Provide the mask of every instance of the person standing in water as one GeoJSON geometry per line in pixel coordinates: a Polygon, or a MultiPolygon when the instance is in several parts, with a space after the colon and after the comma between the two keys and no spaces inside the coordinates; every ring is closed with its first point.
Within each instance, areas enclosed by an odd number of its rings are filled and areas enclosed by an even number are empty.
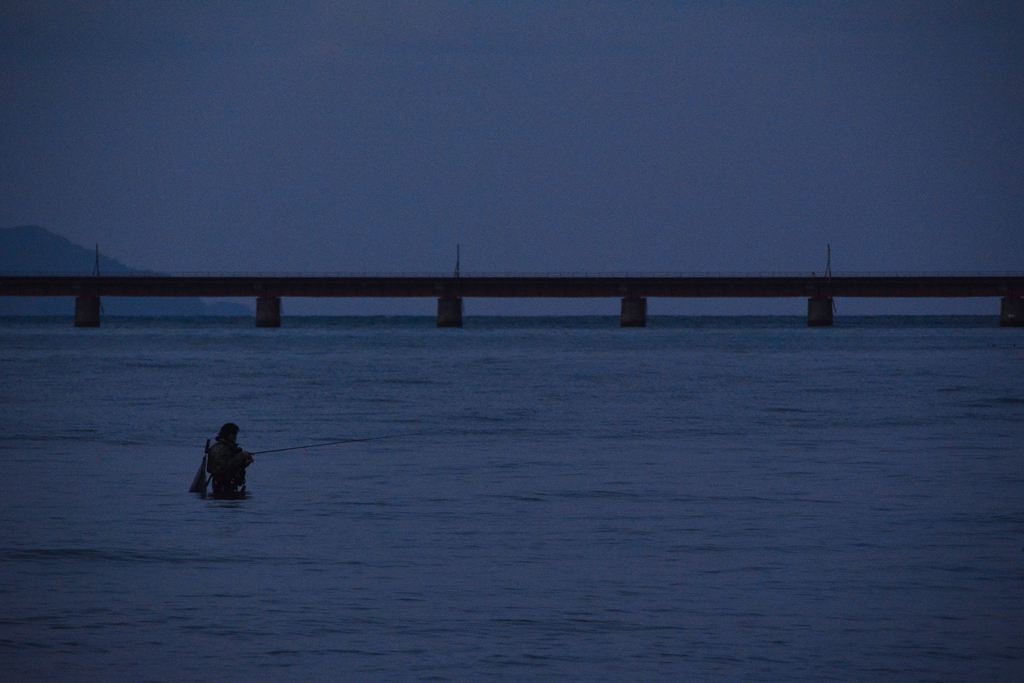
{"type": "Polygon", "coordinates": [[[245,489],[245,470],[254,461],[252,453],[245,451],[236,442],[239,427],[233,423],[227,423],[222,426],[214,444],[210,446],[207,455],[207,470],[212,476],[212,489],[214,495],[244,493],[245,489]]]}

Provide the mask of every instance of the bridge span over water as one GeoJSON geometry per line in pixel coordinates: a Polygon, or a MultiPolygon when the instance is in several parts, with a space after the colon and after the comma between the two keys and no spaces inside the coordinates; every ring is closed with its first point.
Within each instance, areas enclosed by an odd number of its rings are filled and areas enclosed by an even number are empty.
{"type": "Polygon", "coordinates": [[[949,297],[984,297],[1001,299],[1000,324],[1004,326],[1024,326],[1024,273],[996,274],[858,274],[822,275],[798,274],[583,275],[579,274],[445,275],[279,275],[207,274],[173,275],[151,274],[109,275],[0,275],[0,296],[75,296],[75,326],[99,326],[101,297],[255,297],[257,327],[280,327],[282,298],[295,297],[347,298],[354,297],[391,298],[438,298],[438,327],[461,327],[463,298],[621,298],[621,327],[645,327],[648,298],[808,298],[808,326],[832,326],[834,299],[846,297],[892,298],[949,297]]]}

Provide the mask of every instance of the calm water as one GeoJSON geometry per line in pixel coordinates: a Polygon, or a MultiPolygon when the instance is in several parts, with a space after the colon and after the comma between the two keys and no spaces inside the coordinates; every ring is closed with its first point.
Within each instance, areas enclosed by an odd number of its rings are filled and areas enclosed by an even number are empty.
{"type": "Polygon", "coordinates": [[[7,680],[620,681],[1021,681],[1024,673],[1024,330],[998,329],[991,318],[841,318],[834,329],[808,330],[802,318],[652,318],[646,330],[620,330],[616,318],[470,319],[463,330],[436,330],[431,319],[287,319],[279,330],[255,330],[251,320],[106,320],[99,330],[75,330],[68,320],[0,320],[0,512],[0,677],[7,680]],[[257,456],[246,501],[213,501],[186,493],[206,442],[226,420],[242,425],[239,441],[250,451],[397,433],[415,436],[257,456]]]}

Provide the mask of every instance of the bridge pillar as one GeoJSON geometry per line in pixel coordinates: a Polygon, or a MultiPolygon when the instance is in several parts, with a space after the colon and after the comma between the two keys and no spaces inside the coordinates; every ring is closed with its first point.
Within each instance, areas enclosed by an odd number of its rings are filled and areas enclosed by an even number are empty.
{"type": "Polygon", "coordinates": [[[459,328],[463,327],[462,315],[463,311],[463,301],[461,297],[444,297],[438,299],[437,328],[459,328]]]}
{"type": "Polygon", "coordinates": [[[74,327],[100,327],[100,297],[93,295],[78,295],[75,300],[75,308],[74,327]]]}
{"type": "Polygon", "coordinates": [[[620,327],[625,328],[641,328],[646,327],[646,323],[647,303],[646,298],[634,297],[623,298],[621,302],[620,327]]]}
{"type": "Polygon", "coordinates": [[[829,297],[813,297],[808,299],[808,317],[807,321],[808,327],[829,327],[833,326],[833,298],[829,297]]]}
{"type": "Polygon", "coordinates": [[[258,296],[256,304],[256,315],[255,324],[257,328],[277,328],[281,326],[281,301],[280,297],[270,296],[258,296]]]}
{"type": "Polygon", "coordinates": [[[1001,299],[1000,327],[1024,327],[1024,298],[1018,297],[1005,297],[1001,299]]]}

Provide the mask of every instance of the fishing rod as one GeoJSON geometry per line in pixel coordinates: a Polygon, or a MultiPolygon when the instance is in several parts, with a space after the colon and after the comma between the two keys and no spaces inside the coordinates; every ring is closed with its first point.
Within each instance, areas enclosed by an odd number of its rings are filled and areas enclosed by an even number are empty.
{"type": "Polygon", "coordinates": [[[252,455],[282,452],[287,451],[313,448],[331,445],[350,443],[372,441],[418,435],[422,433],[407,433],[355,439],[349,439],[333,442],[315,444],[263,451],[253,452],[252,455]]]}
{"type": "MultiPolygon", "coordinates": [[[[250,455],[274,453],[295,450],[314,448],[323,446],[380,440],[423,434],[423,432],[417,433],[407,433],[345,440],[270,450],[256,452],[250,455]]],[[[207,457],[210,449],[209,440],[207,440],[205,451],[202,461],[189,490],[190,493],[201,493],[205,496],[206,489],[213,477],[212,473],[208,478],[206,474],[207,457]]]]}

